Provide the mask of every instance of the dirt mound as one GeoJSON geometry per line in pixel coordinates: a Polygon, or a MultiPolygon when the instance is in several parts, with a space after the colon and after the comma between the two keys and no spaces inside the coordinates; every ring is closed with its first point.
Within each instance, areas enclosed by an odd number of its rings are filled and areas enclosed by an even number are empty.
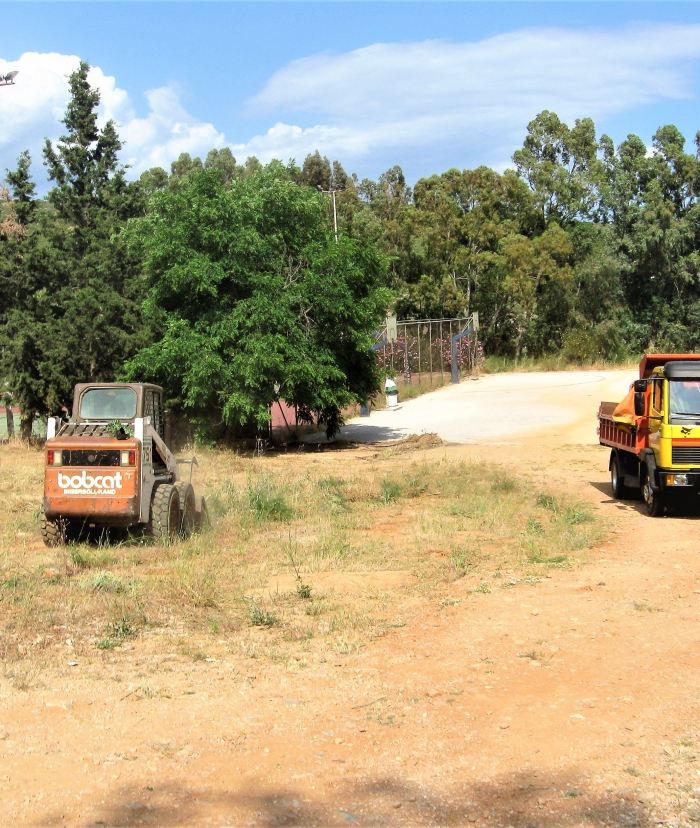
{"type": "Polygon", "coordinates": [[[401,440],[391,444],[392,451],[396,453],[403,453],[436,448],[446,444],[437,433],[424,433],[419,435],[412,434],[401,440]]]}

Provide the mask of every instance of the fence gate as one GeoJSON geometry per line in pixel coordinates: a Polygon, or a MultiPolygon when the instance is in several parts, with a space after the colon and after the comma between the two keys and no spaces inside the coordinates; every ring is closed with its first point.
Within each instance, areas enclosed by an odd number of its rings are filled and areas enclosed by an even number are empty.
{"type": "Polygon", "coordinates": [[[483,357],[478,337],[478,312],[462,318],[406,321],[398,321],[393,317],[388,317],[385,325],[376,332],[377,342],[373,348],[376,352],[381,369],[389,375],[403,378],[405,383],[412,384],[415,376],[419,384],[423,381],[433,384],[441,385],[450,380],[458,383],[460,373],[471,373],[477,368],[483,357]]]}

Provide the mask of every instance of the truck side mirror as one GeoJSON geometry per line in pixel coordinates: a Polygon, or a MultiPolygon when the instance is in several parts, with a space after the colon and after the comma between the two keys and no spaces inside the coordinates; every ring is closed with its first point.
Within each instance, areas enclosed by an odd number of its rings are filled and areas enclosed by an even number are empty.
{"type": "Polygon", "coordinates": [[[648,385],[648,380],[641,379],[634,381],[634,391],[637,393],[646,392],[648,385]]]}
{"type": "Polygon", "coordinates": [[[645,394],[642,392],[635,392],[634,397],[634,410],[635,416],[641,417],[646,415],[645,394]]]}

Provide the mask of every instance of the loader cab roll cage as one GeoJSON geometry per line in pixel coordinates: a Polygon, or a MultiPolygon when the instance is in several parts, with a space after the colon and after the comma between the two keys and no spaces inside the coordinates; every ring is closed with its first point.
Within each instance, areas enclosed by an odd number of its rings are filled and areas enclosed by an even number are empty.
{"type": "Polygon", "coordinates": [[[165,422],[163,406],[163,392],[161,387],[152,384],[130,383],[84,383],[75,385],[72,418],[73,423],[106,422],[117,420],[124,422],[132,422],[137,418],[149,417],[154,430],[163,438],[165,433],[165,422]]]}

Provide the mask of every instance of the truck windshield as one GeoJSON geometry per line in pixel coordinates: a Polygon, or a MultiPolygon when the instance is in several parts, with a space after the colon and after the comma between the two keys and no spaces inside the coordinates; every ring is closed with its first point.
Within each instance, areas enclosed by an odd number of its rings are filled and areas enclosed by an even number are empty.
{"type": "Polygon", "coordinates": [[[700,417],[700,379],[698,380],[674,380],[669,382],[670,390],[670,413],[671,417],[680,417],[687,416],[700,417]]]}
{"type": "Polygon", "coordinates": [[[98,388],[87,390],[82,397],[80,407],[80,417],[85,419],[108,420],[122,420],[135,418],[137,402],[137,396],[134,390],[130,388],[98,388]]]}

